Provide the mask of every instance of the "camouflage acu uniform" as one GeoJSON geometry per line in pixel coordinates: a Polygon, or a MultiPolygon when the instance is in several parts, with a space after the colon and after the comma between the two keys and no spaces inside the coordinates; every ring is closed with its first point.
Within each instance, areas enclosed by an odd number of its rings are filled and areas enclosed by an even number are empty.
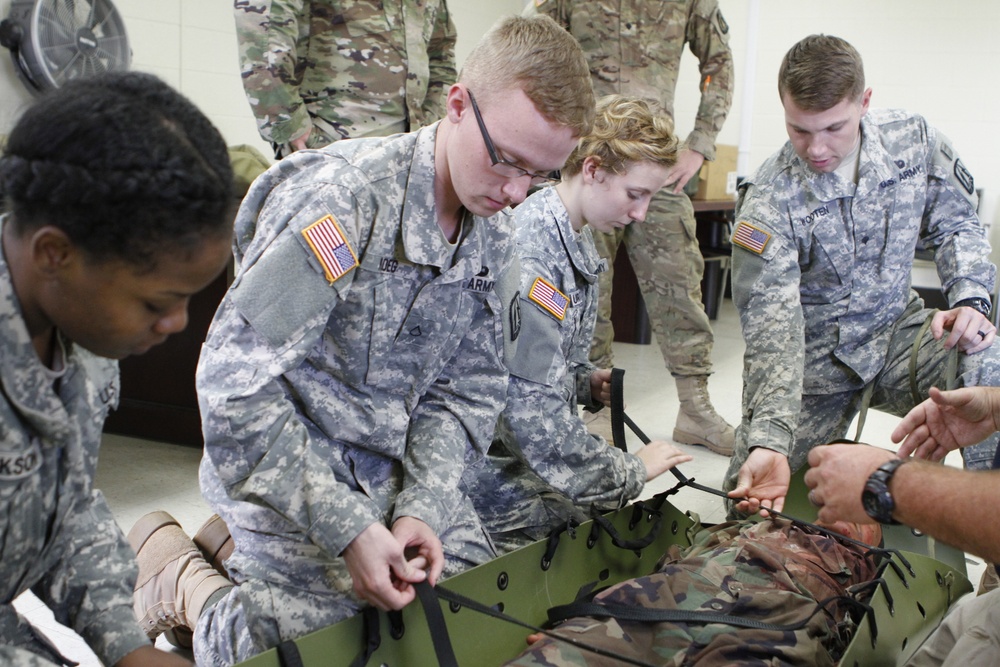
{"type": "MultiPolygon", "coordinates": [[[[654,574],[621,583],[596,596],[599,602],[635,607],[722,614],[788,626],[808,620],[800,630],[790,631],[745,628],[719,623],[652,622],[645,623],[611,619],[574,618],[556,627],[555,632],[572,640],[605,649],[623,657],[659,665],[697,665],[701,667],[740,665],[773,665],[832,666],[847,647],[853,627],[847,617],[847,602],[836,602],[810,618],[819,602],[835,596],[847,596],[847,587],[873,579],[876,571],[873,561],[864,557],[864,549],[813,533],[781,519],[756,523],[725,523],[701,532],[687,550],[672,546],[654,574]]],[[[620,660],[599,656],[561,640],[545,637],[508,665],[523,667],[552,665],[590,667],[623,664],[620,660]]]]}
{"type": "MultiPolygon", "coordinates": [[[[672,116],[680,60],[686,44],[698,59],[701,76],[701,101],[693,129],[684,145],[711,160],[715,157],[715,139],[731,106],[733,87],[733,64],[728,42],[728,29],[715,0],[686,0],[671,2],[644,0],[615,0],[608,2],[559,0],[544,0],[527,11],[545,13],[564,25],[578,40],[591,66],[592,80],[597,97],[615,93],[638,97],[656,103],[672,116]]],[[[705,265],[698,245],[693,208],[687,196],[663,189],[652,200],[644,224],[631,225],[616,234],[595,233],[595,242],[602,257],[609,259],[609,269],[600,278],[601,300],[590,359],[601,368],[612,367],[611,301],[614,258],[619,244],[624,241],[639,283],[656,337],[670,373],[678,377],[710,374],[713,333],[701,299],[701,282],[705,265]]]]}
{"type": "Polygon", "coordinates": [[[586,509],[592,502],[605,509],[618,509],[641,492],[645,479],[645,467],[637,457],[610,446],[600,437],[589,434],[577,413],[577,404],[594,405],[590,393],[590,375],[596,368],[587,360],[597,305],[597,276],[604,267],[595,250],[589,227],[575,233],[557,190],[551,186],[536,193],[514,210],[518,252],[521,265],[519,342],[517,353],[507,361],[511,376],[507,391],[507,405],[502,414],[486,465],[467,472],[466,484],[474,504],[497,545],[506,550],[546,536],[553,526],[574,515],[582,521],[590,517],[586,509]]]}
{"type": "Polygon", "coordinates": [[[319,148],[341,138],[389,135],[416,129],[443,117],[446,91],[456,78],[454,51],[456,34],[445,0],[404,0],[392,3],[285,0],[236,0],[235,5],[236,28],[243,84],[263,138],[285,155],[287,143],[312,129],[307,146],[319,148]]]}
{"type": "Polygon", "coordinates": [[[235,232],[239,271],[211,326],[198,367],[197,384],[206,442],[201,471],[203,493],[231,530],[236,552],[226,565],[238,584],[226,598],[202,615],[194,641],[199,664],[230,664],[278,643],[335,622],[359,609],[344,561],[338,556],[365,527],[409,515],[425,521],[444,542],[448,574],[496,555],[459,483],[465,463],[486,453],[506,394],[507,376],[503,361],[503,307],[495,286],[503,283],[513,258],[512,230],[507,212],[485,219],[466,214],[457,246],[449,245],[438,225],[433,194],[435,125],[412,134],[337,142],[322,150],[295,152],[256,180],[239,210],[235,232]]]}
{"type": "Polygon", "coordinates": [[[4,664],[65,664],[57,652],[15,610],[11,601],[30,588],[54,613],[55,619],[79,633],[104,664],[111,665],[149,641],[136,623],[132,607],[132,591],[137,574],[134,557],[103,498],[92,486],[103,424],[109,410],[117,405],[119,394],[118,363],[94,355],[64,339],[59,340],[64,369],[60,374],[44,367],[33,347],[5,260],[0,256],[0,374],[3,390],[0,405],[0,594],[0,661],[4,664]]]}
{"type": "MultiPolygon", "coordinates": [[[[870,111],[862,120],[858,186],[833,173],[815,173],[797,157],[790,143],[765,162],[741,187],[733,245],[733,289],[745,340],[743,415],[726,485],[734,488],[736,474],[752,447],[765,447],[788,455],[793,471],[805,463],[810,447],[843,437],[857,412],[865,386],[874,383],[871,407],[902,416],[913,407],[908,367],[915,338],[930,312],[909,285],[917,240],[932,250],[949,304],[971,297],[991,298],[996,270],[988,259],[990,248],[976,214],[976,196],[971,179],[948,140],[918,116],[895,110],[870,111]]],[[[958,383],[964,386],[1000,384],[1000,345],[972,355],[960,355],[958,383]]],[[[926,396],[930,386],[944,386],[947,351],[927,330],[920,344],[917,374],[920,396],[926,396]]],[[[963,451],[968,467],[990,467],[996,437],[963,451]]]]}

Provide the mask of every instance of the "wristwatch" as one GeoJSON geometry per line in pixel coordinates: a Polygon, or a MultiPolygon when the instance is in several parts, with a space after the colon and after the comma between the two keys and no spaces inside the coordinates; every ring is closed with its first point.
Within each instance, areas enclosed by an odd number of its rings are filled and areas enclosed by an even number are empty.
{"type": "Polygon", "coordinates": [[[870,517],[883,524],[898,525],[897,521],[892,518],[892,514],[895,508],[895,504],[889,489],[890,480],[898,467],[908,460],[896,458],[886,462],[873,472],[866,482],[862,495],[862,503],[866,512],[870,517]]]}
{"type": "Polygon", "coordinates": [[[989,318],[992,310],[991,304],[988,299],[980,297],[972,297],[970,298],[964,299],[954,304],[955,308],[964,306],[972,308],[989,318]]]}

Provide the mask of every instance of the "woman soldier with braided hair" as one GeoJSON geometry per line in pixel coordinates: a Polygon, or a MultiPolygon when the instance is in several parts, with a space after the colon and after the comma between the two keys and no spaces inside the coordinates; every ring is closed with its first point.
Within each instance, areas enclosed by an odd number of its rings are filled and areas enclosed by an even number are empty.
{"type": "Polygon", "coordinates": [[[131,605],[136,573],[133,556],[101,494],[92,488],[103,422],[119,395],[118,359],[145,351],[186,327],[188,300],[220,274],[230,255],[232,178],[226,146],[216,129],[192,104],[152,75],[117,73],[69,83],[30,106],[13,129],[0,159],[0,189],[5,211],[0,217],[0,562],[0,663],[22,665],[71,664],[12,607],[13,598],[30,589],[53,610],[56,619],[79,633],[105,665],[189,665],[179,656],[155,650],[137,624],[131,605]]]}

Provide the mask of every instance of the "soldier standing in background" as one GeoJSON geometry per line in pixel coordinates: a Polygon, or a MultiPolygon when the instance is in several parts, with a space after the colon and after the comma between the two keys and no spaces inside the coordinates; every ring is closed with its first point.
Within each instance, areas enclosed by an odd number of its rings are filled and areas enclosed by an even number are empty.
{"type": "MultiPolygon", "coordinates": [[[[689,134],[663,190],[652,200],[646,221],[611,234],[595,233],[595,242],[602,257],[608,259],[608,270],[600,276],[598,316],[590,359],[599,368],[613,367],[611,308],[614,258],[620,243],[624,242],[636,273],[654,331],[667,366],[677,384],[680,408],[672,439],[680,443],[704,445],[716,453],[731,455],[735,431],[714,409],[707,391],[714,335],[700,296],[704,262],[699,248],[692,204],[682,189],[706,161],[715,157],[715,139],[732,104],[733,64],[728,42],[728,29],[715,0],[685,0],[678,2],[653,2],[649,0],[620,0],[613,2],[554,0],[536,0],[525,12],[547,14],[566,28],[579,42],[589,61],[596,96],[620,93],[654,102],[671,115],[681,56],[686,44],[698,59],[701,76],[701,100],[693,131],[689,134]]],[[[593,431],[609,438],[608,410],[591,417],[593,431]]]]}
{"type": "Polygon", "coordinates": [[[305,3],[300,0],[235,0],[235,16],[242,80],[263,140],[271,142],[278,158],[305,148],[319,148],[339,139],[388,135],[415,130],[444,116],[446,90],[457,78],[454,51],[456,34],[445,0],[418,2],[379,3],[369,0],[347,3],[322,0],[305,3]]]}

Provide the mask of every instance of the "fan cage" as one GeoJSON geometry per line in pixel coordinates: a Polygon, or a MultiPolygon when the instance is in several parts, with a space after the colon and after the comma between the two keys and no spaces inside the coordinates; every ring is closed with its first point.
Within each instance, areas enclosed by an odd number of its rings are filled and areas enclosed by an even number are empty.
{"type": "Polygon", "coordinates": [[[124,21],[110,0],[38,0],[33,5],[24,43],[18,55],[18,60],[26,75],[39,91],[53,89],[72,79],[85,78],[113,70],[127,70],[131,62],[131,53],[124,21]]]}

